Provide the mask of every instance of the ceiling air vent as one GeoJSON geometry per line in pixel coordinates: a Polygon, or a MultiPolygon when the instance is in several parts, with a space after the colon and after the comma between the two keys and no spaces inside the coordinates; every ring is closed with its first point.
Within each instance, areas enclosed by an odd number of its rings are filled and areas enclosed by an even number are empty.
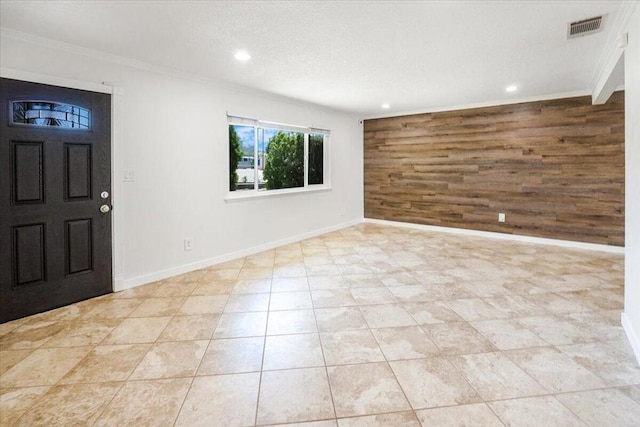
{"type": "Polygon", "coordinates": [[[572,22],[568,24],[568,29],[567,38],[570,39],[587,35],[592,34],[598,32],[602,29],[602,25],[604,16],[600,16],[578,21],[572,22]]]}

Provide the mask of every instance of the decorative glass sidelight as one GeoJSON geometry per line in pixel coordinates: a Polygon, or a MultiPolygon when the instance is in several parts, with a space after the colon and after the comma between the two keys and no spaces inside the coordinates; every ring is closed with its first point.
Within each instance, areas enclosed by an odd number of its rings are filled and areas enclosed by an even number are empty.
{"type": "Polygon", "coordinates": [[[58,127],[68,129],[88,130],[90,127],[90,110],[70,104],[50,101],[32,101],[12,101],[12,124],[23,125],[51,127],[58,127]]]}

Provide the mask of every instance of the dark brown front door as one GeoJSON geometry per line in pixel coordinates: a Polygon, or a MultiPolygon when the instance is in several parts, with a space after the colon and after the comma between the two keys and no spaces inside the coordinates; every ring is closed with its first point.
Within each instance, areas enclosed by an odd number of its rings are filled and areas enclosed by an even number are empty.
{"type": "Polygon", "coordinates": [[[111,292],[112,288],[111,237],[111,212],[110,95],[8,79],[0,80],[0,323],[111,292]]]}

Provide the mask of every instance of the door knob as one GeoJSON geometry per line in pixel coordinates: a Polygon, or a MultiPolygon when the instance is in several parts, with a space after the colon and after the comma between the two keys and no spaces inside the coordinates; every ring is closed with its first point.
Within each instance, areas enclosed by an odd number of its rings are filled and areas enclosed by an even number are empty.
{"type": "Polygon", "coordinates": [[[109,205],[108,205],[105,204],[100,206],[100,212],[104,214],[108,213],[111,209],[109,205]]]}

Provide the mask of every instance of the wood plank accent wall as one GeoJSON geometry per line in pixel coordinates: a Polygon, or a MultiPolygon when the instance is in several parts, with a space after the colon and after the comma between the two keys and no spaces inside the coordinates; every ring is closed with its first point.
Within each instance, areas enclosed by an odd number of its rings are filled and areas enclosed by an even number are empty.
{"type": "Polygon", "coordinates": [[[364,195],[365,217],[386,220],[624,246],[624,92],[616,92],[606,104],[593,106],[589,96],[519,104],[368,120],[364,124],[364,195]],[[498,212],[506,213],[506,223],[498,223],[498,212]]]}

